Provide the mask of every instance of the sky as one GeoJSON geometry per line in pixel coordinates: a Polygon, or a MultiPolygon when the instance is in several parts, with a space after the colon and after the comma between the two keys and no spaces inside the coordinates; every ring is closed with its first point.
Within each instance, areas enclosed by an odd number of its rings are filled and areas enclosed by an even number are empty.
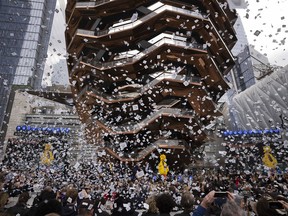
{"type": "Polygon", "coordinates": [[[65,18],[64,12],[65,12],[65,0],[57,0],[56,8],[55,10],[53,22],[50,39],[47,55],[48,57],[45,64],[43,80],[42,81],[42,86],[45,87],[53,85],[61,85],[68,86],[69,84],[68,72],[66,58],[66,47],[64,31],[66,29],[65,18]]]}
{"type": "Polygon", "coordinates": [[[261,53],[267,56],[271,64],[279,65],[284,66],[288,64],[288,45],[287,41],[288,33],[288,17],[287,13],[288,5],[288,0],[247,0],[247,9],[237,9],[238,14],[242,18],[242,22],[250,44],[254,45],[255,49],[261,53]]]}

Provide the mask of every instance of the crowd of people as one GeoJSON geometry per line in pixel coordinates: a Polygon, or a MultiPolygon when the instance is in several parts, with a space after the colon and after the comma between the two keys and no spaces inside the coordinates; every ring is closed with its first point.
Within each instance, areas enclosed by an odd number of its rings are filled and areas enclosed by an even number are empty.
{"type": "MultiPolygon", "coordinates": [[[[53,215],[68,216],[93,216],[110,215],[114,216],[153,215],[191,215],[198,216],[203,215],[240,216],[249,215],[270,216],[287,215],[288,207],[288,172],[284,169],[267,169],[261,164],[255,165],[260,161],[255,158],[254,163],[250,168],[245,165],[234,168],[230,166],[233,162],[226,167],[218,167],[203,169],[170,170],[167,176],[159,175],[156,168],[147,162],[139,163],[132,165],[117,161],[112,162],[102,161],[88,161],[71,165],[65,168],[61,166],[57,167],[54,163],[60,163],[56,159],[52,165],[29,166],[36,151],[41,152],[35,148],[26,147],[30,152],[31,157],[27,158],[20,156],[28,153],[22,150],[19,142],[16,146],[11,147],[0,166],[0,189],[0,216],[4,215],[31,216],[53,215]],[[10,202],[12,197],[18,197],[15,205],[10,202]],[[25,164],[25,169],[19,169],[20,164],[25,164]],[[17,153],[13,155],[14,149],[11,148],[17,148],[17,153]]],[[[227,157],[232,154],[228,152],[227,157]]],[[[245,161],[244,157],[239,159],[245,161]]]]}

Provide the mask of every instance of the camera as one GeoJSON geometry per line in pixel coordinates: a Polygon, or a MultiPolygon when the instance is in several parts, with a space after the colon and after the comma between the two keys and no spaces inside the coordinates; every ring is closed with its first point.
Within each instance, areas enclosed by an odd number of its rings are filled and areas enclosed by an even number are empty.
{"type": "Polygon", "coordinates": [[[269,204],[269,208],[272,209],[283,209],[284,208],[282,204],[283,203],[281,203],[277,201],[270,201],[269,204]]]}
{"type": "Polygon", "coordinates": [[[214,197],[225,198],[229,197],[228,196],[228,193],[223,191],[216,191],[214,197]]]}

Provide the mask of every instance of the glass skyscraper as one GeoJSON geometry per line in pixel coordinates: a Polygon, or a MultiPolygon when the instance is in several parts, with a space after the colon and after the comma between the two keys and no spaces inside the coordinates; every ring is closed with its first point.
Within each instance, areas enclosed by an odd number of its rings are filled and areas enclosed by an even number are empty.
{"type": "Polygon", "coordinates": [[[9,99],[13,85],[22,86],[34,89],[40,89],[47,50],[56,1],[57,0],[1,0],[0,3],[0,98],[0,129],[1,127],[0,141],[3,141],[5,130],[9,113],[9,99]]]}

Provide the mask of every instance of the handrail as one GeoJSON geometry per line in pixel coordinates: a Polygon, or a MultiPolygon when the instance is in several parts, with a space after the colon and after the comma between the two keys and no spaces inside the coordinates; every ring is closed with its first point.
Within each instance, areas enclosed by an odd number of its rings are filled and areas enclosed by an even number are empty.
{"type": "MultiPolygon", "coordinates": [[[[184,82],[185,80],[185,75],[170,74],[168,73],[163,72],[160,76],[157,77],[153,80],[145,85],[140,89],[135,92],[131,93],[122,94],[114,95],[109,95],[94,88],[88,87],[87,91],[91,91],[95,94],[97,98],[106,103],[114,103],[118,102],[122,100],[124,101],[128,101],[133,100],[139,97],[148,90],[152,88],[158,84],[159,83],[166,79],[171,81],[176,80],[184,82]]],[[[202,79],[198,77],[192,77],[192,78],[189,83],[199,83],[202,79]]]]}
{"type": "Polygon", "coordinates": [[[182,13],[186,15],[188,15],[187,14],[195,17],[199,19],[205,19],[208,17],[207,16],[197,12],[184,9],[176,7],[169,5],[163,5],[154,11],[140,19],[130,23],[125,23],[114,28],[111,27],[110,29],[102,30],[96,32],[91,30],[79,29],[76,32],[76,34],[82,34],[94,36],[102,36],[107,34],[114,33],[116,32],[134,28],[139,25],[141,24],[148,19],[152,18],[157,15],[165,11],[170,11],[182,13]]]}
{"type": "MultiPolygon", "coordinates": [[[[168,145],[171,148],[185,149],[187,145],[186,146],[187,142],[184,140],[165,140],[159,139],[152,144],[138,152],[138,154],[136,158],[132,158],[122,157],[117,154],[112,148],[108,147],[104,147],[105,150],[110,154],[118,159],[118,160],[127,162],[132,161],[140,161],[144,159],[147,156],[158,148],[158,147],[163,148],[167,148],[168,145]],[[179,145],[182,143],[184,145],[179,145]]],[[[101,150],[103,149],[98,149],[101,150]]]]}
{"type": "Polygon", "coordinates": [[[111,128],[107,127],[107,123],[108,123],[106,119],[102,117],[98,117],[96,114],[92,116],[92,119],[96,120],[113,134],[119,134],[136,133],[148,125],[159,117],[162,116],[171,116],[176,117],[176,116],[189,118],[192,117],[194,118],[195,114],[195,112],[186,110],[171,108],[163,108],[159,110],[157,110],[149,115],[143,120],[140,122],[133,125],[112,126],[111,128]]]}
{"type": "Polygon", "coordinates": [[[96,32],[96,35],[99,36],[104,35],[110,33],[114,33],[118,31],[122,31],[130,28],[134,28],[136,26],[141,24],[148,19],[149,19],[165,11],[170,11],[182,13],[187,15],[188,14],[192,16],[194,16],[200,19],[205,19],[205,18],[202,14],[198,12],[192,11],[186,9],[180,8],[174,6],[168,5],[162,5],[162,6],[153,11],[149,14],[140,19],[130,23],[125,23],[122,25],[118,26],[115,28],[111,28],[107,30],[104,30],[96,32]]]}
{"type": "Polygon", "coordinates": [[[74,73],[79,65],[83,58],[82,55],[77,61],[73,67],[70,73],[71,73],[70,76],[71,77],[73,77],[74,73]]]}
{"type": "MultiPolygon", "coordinates": [[[[122,29],[123,30],[128,26],[126,25],[130,25],[132,26],[131,29],[140,24],[147,19],[148,19],[159,14],[160,12],[167,11],[174,11],[187,15],[187,14],[193,16],[198,19],[210,21],[206,18],[208,17],[207,14],[197,12],[184,9],[176,7],[169,5],[164,5],[149,14],[138,20],[134,22],[133,21],[133,25],[131,24],[125,24],[126,27],[120,26],[122,29]],[[164,10],[163,10],[159,12],[160,9],[163,9],[164,6],[164,10]],[[137,22],[137,25],[134,24],[136,24],[137,22]]],[[[78,36],[82,36],[80,35],[87,37],[91,36],[94,37],[106,35],[109,33],[113,33],[114,32],[109,32],[109,28],[108,30],[103,30],[97,33],[97,32],[90,30],[81,29],[77,29],[76,33],[75,34],[72,38],[71,43],[77,34],[78,36]]],[[[70,48],[71,42],[68,47],[68,49],[70,48]]]]}
{"type": "Polygon", "coordinates": [[[196,43],[191,43],[173,39],[173,38],[164,37],[162,38],[154,44],[142,52],[138,53],[132,57],[129,57],[122,59],[109,62],[103,62],[105,63],[98,62],[92,63],[92,61],[89,63],[88,62],[86,63],[100,69],[106,68],[110,68],[113,67],[122,66],[126,64],[130,64],[135,62],[139,60],[146,55],[151,52],[152,52],[161,46],[165,44],[169,44],[179,46],[181,46],[185,48],[192,48],[204,50],[206,51],[207,48],[200,44],[196,43]]]}
{"type": "Polygon", "coordinates": [[[78,99],[81,98],[87,91],[89,87],[88,85],[85,85],[78,94],[76,100],[80,100],[78,99]]]}
{"type": "Polygon", "coordinates": [[[96,0],[98,1],[88,2],[90,1],[80,2],[76,2],[76,6],[75,6],[76,8],[83,7],[85,8],[90,7],[95,7],[101,4],[112,1],[113,0],[96,0]]]}

